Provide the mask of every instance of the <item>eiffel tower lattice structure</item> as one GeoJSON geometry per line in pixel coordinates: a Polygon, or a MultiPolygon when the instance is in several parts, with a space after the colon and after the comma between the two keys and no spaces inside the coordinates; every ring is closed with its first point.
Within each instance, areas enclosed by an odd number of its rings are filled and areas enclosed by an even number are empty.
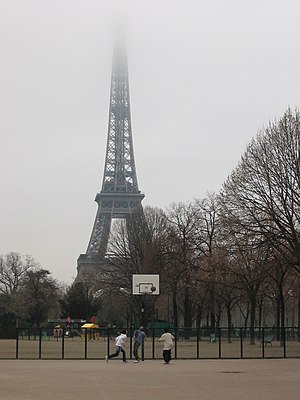
{"type": "Polygon", "coordinates": [[[101,192],[97,194],[95,200],[98,204],[98,208],[92,232],[86,253],[80,255],[77,261],[77,268],[78,274],[76,279],[80,279],[80,276],[86,272],[93,271],[101,271],[101,266],[107,265],[106,257],[111,224],[113,218],[122,219],[127,219],[129,215],[137,212],[142,213],[143,211],[141,202],[145,195],[139,191],[135,163],[132,136],[127,56],[125,47],[121,44],[115,44],[113,54],[111,85],[109,119],[106,154],[103,180],[101,192]]]}

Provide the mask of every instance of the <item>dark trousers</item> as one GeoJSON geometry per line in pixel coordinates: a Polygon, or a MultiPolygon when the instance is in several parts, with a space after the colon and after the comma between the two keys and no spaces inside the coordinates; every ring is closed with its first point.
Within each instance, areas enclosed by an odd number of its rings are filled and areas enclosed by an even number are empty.
{"type": "Polygon", "coordinates": [[[117,357],[118,356],[120,352],[122,352],[123,358],[124,363],[126,360],[126,354],[125,350],[121,347],[120,346],[116,346],[116,350],[115,353],[112,354],[108,356],[109,359],[115,357],[117,357]]]}
{"type": "Polygon", "coordinates": [[[169,363],[171,359],[171,349],[167,350],[163,350],[163,358],[165,362],[165,363],[169,363]]]}
{"type": "Polygon", "coordinates": [[[140,342],[135,341],[134,344],[133,354],[136,360],[140,360],[139,359],[138,351],[141,344],[140,342]]]}

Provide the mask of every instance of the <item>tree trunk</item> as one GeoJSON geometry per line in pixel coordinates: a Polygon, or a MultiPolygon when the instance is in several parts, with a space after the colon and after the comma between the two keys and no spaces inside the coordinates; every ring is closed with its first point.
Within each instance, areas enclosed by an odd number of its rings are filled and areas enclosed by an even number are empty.
{"type": "Polygon", "coordinates": [[[197,305],[196,321],[196,327],[199,328],[201,327],[201,323],[203,311],[203,309],[201,305],[197,305]]]}
{"type": "Polygon", "coordinates": [[[276,340],[280,341],[280,314],[281,316],[280,310],[281,312],[280,301],[279,296],[277,296],[276,301],[276,340]]]}
{"type": "Polygon", "coordinates": [[[177,291],[175,290],[172,295],[172,299],[173,313],[174,321],[174,325],[177,329],[178,325],[178,313],[177,296],[177,291]]]}
{"type": "Polygon", "coordinates": [[[192,306],[190,296],[190,288],[188,287],[185,288],[184,299],[184,333],[185,339],[189,339],[191,331],[192,323],[192,306]]]}
{"type": "Polygon", "coordinates": [[[260,339],[261,337],[261,332],[262,324],[262,320],[263,306],[261,302],[258,307],[259,314],[258,319],[259,336],[260,339]]]}
{"type": "Polygon", "coordinates": [[[281,289],[280,297],[280,301],[281,317],[281,331],[280,340],[280,344],[283,348],[284,344],[285,338],[285,303],[284,296],[281,289]]]}
{"type": "Polygon", "coordinates": [[[190,328],[192,325],[192,310],[191,312],[192,306],[190,296],[190,288],[188,287],[185,288],[184,301],[184,327],[190,328]]]}
{"type": "Polygon", "coordinates": [[[209,302],[210,306],[209,305],[210,317],[210,326],[211,328],[215,328],[216,323],[215,312],[215,297],[214,288],[214,284],[211,284],[210,287],[210,298],[209,302]]]}
{"type": "Polygon", "coordinates": [[[247,307],[246,312],[244,316],[244,327],[246,331],[248,324],[249,312],[250,306],[249,308],[249,303],[247,303],[247,307]]]}
{"type": "Polygon", "coordinates": [[[255,332],[254,330],[255,326],[255,322],[256,304],[256,300],[254,299],[251,300],[250,311],[250,344],[253,345],[255,344],[255,332]]]}
{"type": "Polygon", "coordinates": [[[232,322],[231,309],[229,304],[228,303],[226,307],[227,313],[227,317],[228,333],[228,337],[227,339],[228,343],[231,343],[231,338],[232,334],[231,332],[232,326],[232,322]]]}

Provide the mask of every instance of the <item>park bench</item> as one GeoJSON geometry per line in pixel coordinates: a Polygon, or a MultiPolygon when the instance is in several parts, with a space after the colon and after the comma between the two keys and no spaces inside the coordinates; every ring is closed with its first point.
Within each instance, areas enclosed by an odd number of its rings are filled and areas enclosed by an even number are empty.
{"type": "Polygon", "coordinates": [[[261,339],[260,344],[261,347],[263,344],[263,342],[266,347],[269,344],[271,347],[272,345],[273,340],[274,342],[275,337],[273,336],[268,336],[263,339],[261,339]]]}

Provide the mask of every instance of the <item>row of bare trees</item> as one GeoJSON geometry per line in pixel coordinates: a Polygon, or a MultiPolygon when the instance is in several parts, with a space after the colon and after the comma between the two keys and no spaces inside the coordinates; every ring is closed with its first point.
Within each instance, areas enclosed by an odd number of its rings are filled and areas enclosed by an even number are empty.
{"type": "Polygon", "coordinates": [[[219,194],[209,193],[205,199],[197,199],[187,203],[173,203],[166,211],[145,207],[143,214],[133,215],[125,222],[120,220],[115,224],[110,240],[109,255],[114,268],[109,268],[92,280],[103,303],[101,315],[109,323],[109,316],[114,315],[114,319],[141,320],[140,312],[142,299],[131,295],[132,273],[156,273],[160,275],[160,299],[147,299],[149,315],[143,318],[151,322],[155,314],[152,307],[158,307],[159,316],[172,322],[177,326],[181,325],[187,327],[204,325],[214,327],[225,323],[230,328],[234,323],[252,327],[270,324],[283,328],[286,323],[286,306],[294,310],[290,323],[299,325],[300,299],[300,238],[299,234],[300,200],[300,119],[299,111],[288,110],[281,119],[271,124],[257,135],[248,146],[238,165],[225,182],[219,194]],[[112,314],[110,308],[118,309],[112,314]]]}
{"type": "Polygon", "coordinates": [[[17,326],[27,324],[38,326],[48,318],[59,313],[59,301],[62,292],[60,286],[51,276],[50,272],[40,267],[37,261],[31,256],[24,256],[16,252],[12,252],[0,256],[0,325],[17,326]]]}
{"type": "Polygon", "coordinates": [[[298,322],[299,320],[299,303],[300,237],[299,233],[300,211],[300,116],[299,111],[293,112],[289,109],[280,120],[270,124],[267,128],[260,132],[247,148],[238,166],[229,177],[225,183],[220,195],[220,202],[222,210],[222,222],[226,228],[225,232],[232,241],[231,249],[233,258],[241,261],[241,265],[248,269],[248,277],[254,274],[251,279],[247,281],[248,288],[248,294],[251,300],[250,314],[251,326],[254,326],[256,306],[260,303],[261,309],[267,296],[262,296],[266,288],[276,302],[276,326],[285,327],[285,306],[287,297],[292,296],[298,300],[298,322]]]}

